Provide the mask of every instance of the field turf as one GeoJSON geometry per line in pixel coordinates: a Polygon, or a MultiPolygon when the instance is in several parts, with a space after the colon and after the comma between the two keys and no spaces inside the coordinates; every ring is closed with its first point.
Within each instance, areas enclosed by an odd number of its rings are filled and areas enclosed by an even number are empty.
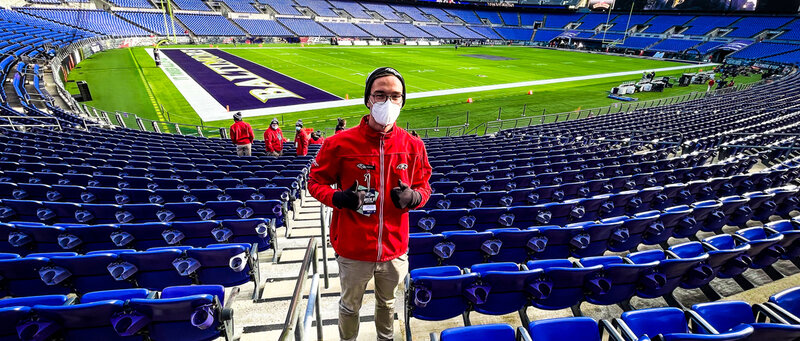
{"type": "MultiPolygon", "coordinates": [[[[674,62],[524,47],[475,47],[455,49],[451,47],[296,47],[224,48],[229,52],[343,97],[363,98],[364,80],[369,72],[379,66],[393,66],[405,76],[408,92],[417,92],[625,71],[651,69],[682,65],[674,62]],[[488,60],[464,55],[485,55],[505,58],[505,60],[488,60]]],[[[397,124],[413,127],[432,127],[438,118],[441,126],[464,124],[469,110],[469,124],[473,126],[491,120],[520,117],[524,110],[527,116],[540,114],[545,110],[552,113],[605,106],[616,102],[606,98],[607,91],[625,81],[637,80],[639,76],[627,76],[461,94],[409,100],[397,124]],[[467,98],[473,98],[473,103],[466,103],[467,98]]],[[[102,52],[83,61],[70,74],[66,89],[76,94],[77,88],[72,81],[86,80],[95,99],[87,104],[108,111],[123,111],[151,119],[167,119],[173,122],[227,127],[228,121],[202,122],[180,93],[142,48],[130,48],[102,52]]],[[[333,127],[337,117],[346,117],[352,126],[367,110],[363,105],[283,114],[278,117],[288,126],[300,117],[308,126],[320,129],[333,127]]],[[[694,91],[705,91],[705,86],[667,89],[664,93],[641,93],[633,95],[641,100],[680,95],[694,91]]],[[[272,116],[246,118],[256,128],[265,128],[272,116]]],[[[692,70],[684,70],[661,75],[678,75],[692,70]]],[[[751,81],[740,78],[739,83],[751,81]]]]}

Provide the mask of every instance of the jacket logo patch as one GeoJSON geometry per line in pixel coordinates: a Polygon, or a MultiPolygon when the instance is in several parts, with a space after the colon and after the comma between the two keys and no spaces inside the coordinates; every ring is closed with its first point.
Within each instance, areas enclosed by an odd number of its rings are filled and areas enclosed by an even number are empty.
{"type": "Polygon", "coordinates": [[[360,163],[356,165],[357,167],[358,168],[364,170],[374,170],[377,168],[373,165],[368,165],[360,163]]]}
{"type": "Polygon", "coordinates": [[[396,168],[399,170],[405,170],[409,167],[408,166],[406,163],[403,163],[399,164],[396,168]]]}

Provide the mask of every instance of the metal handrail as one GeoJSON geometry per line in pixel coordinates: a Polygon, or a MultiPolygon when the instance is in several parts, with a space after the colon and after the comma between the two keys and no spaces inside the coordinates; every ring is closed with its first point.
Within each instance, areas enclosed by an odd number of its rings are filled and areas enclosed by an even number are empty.
{"type": "Polygon", "coordinates": [[[302,327],[300,319],[297,322],[298,326],[296,329],[296,340],[307,340],[306,335],[310,335],[312,323],[315,319],[314,314],[316,312],[317,341],[323,341],[323,336],[321,314],[320,312],[321,308],[319,302],[321,301],[321,297],[319,281],[319,273],[313,273],[312,280],[308,300],[304,317],[302,321],[302,327]]]}
{"type": "Polygon", "coordinates": [[[8,120],[8,124],[0,124],[0,127],[10,127],[15,130],[18,127],[57,127],[59,131],[63,129],[61,122],[57,117],[49,116],[0,116],[0,120],[4,119],[8,120]],[[56,124],[13,124],[12,120],[23,120],[26,119],[34,119],[55,120],[56,124]]]}
{"type": "MultiPolygon", "coordinates": [[[[284,325],[279,341],[287,341],[298,323],[299,317],[298,312],[299,308],[299,302],[302,297],[303,288],[310,269],[313,274],[318,274],[317,253],[318,242],[316,238],[311,238],[306,249],[305,255],[301,266],[296,284],[289,307],[284,325]]],[[[322,324],[318,308],[317,313],[318,338],[321,340],[322,332],[322,324]]],[[[298,331],[295,331],[295,340],[301,340],[301,335],[297,335],[298,331]]],[[[314,305],[320,305],[319,300],[315,300],[314,305]]]]}
{"type": "Polygon", "coordinates": [[[321,203],[320,208],[321,225],[322,247],[322,260],[324,280],[324,285],[326,289],[329,288],[329,280],[328,259],[327,255],[328,233],[328,229],[330,225],[330,221],[332,213],[332,209],[328,207],[321,203]]]}
{"type": "Polygon", "coordinates": [[[490,129],[503,130],[507,123],[513,123],[513,127],[508,128],[516,128],[567,121],[574,119],[586,118],[593,115],[599,116],[613,113],[630,112],[644,108],[680,103],[705,97],[708,93],[702,92],[692,92],[692,93],[641,102],[621,103],[616,103],[612,105],[581,110],[539,115],[537,116],[523,117],[485,122],[484,129],[484,134],[488,133],[490,129]],[[519,123],[528,121],[525,125],[519,123]],[[576,117],[571,117],[576,114],[576,117]]]}

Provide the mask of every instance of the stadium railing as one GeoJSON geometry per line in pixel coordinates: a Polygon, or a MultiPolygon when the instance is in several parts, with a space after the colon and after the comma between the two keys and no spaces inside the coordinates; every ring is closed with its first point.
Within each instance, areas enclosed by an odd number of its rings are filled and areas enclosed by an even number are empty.
{"type": "MultiPolygon", "coordinates": [[[[319,241],[315,238],[311,238],[307,246],[305,254],[293,293],[284,325],[279,341],[290,340],[290,336],[294,333],[294,337],[295,341],[307,340],[310,333],[310,329],[313,321],[316,320],[317,340],[323,340],[321,312],[320,302],[321,296],[319,285],[318,258],[318,253],[319,241]],[[303,297],[303,290],[305,282],[309,275],[310,270],[312,280],[305,312],[302,320],[299,315],[300,305],[300,301],[303,297]]],[[[324,243],[322,247],[327,247],[324,243]]]]}
{"type": "Polygon", "coordinates": [[[480,124],[466,131],[464,135],[477,134],[487,134],[496,133],[505,129],[518,128],[549,123],[560,122],[622,112],[628,113],[636,110],[680,103],[703,98],[707,96],[715,96],[748,89],[758,84],[761,84],[761,82],[746,84],[741,84],[731,88],[726,88],[708,92],[692,92],[688,94],[644,101],[616,103],[609,106],[565,112],[549,114],[545,111],[540,115],[526,116],[515,118],[490,121],[480,124]]]}
{"type": "Polygon", "coordinates": [[[326,289],[329,288],[329,272],[328,268],[327,245],[329,240],[328,237],[328,228],[329,228],[333,211],[332,208],[328,207],[324,205],[320,205],[320,219],[321,235],[323,243],[322,250],[322,257],[323,273],[324,285],[326,289]]]}
{"type": "Polygon", "coordinates": [[[0,116],[0,127],[9,127],[15,130],[22,128],[56,128],[59,130],[63,130],[61,122],[58,118],[51,116],[0,116]],[[28,124],[22,123],[14,124],[13,120],[46,120],[55,122],[56,123],[48,124],[44,122],[40,124],[28,124]],[[8,123],[1,123],[5,121],[8,123]]]}
{"type": "MultiPolygon", "coordinates": [[[[545,109],[542,114],[527,115],[524,107],[520,117],[485,122],[471,128],[467,123],[459,125],[426,127],[415,128],[407,125],[405,130],[416,131],[421,138],[459,136],[475,134],[487,134],[496,133],[502,130],[585,118],[621,112],[631,112],[641,109],[680,103],[692,100],[748,89],[761,82],[746,84],[741,84],[735,87],[716,90],[709,92],[694,92],[682,95],[644,101],[616,103],[608,106],[565,112],[548,114],[545,109]]],[[[133,114],[116,112],[111,113],[85,105],[81,105],[86,112],[91,112],[110,123],[124,127],[137,128],[142,131],[171,133],[175,134],[227,138],[227,127],[207,126],[203,124],[199,125],[147,119],[133,114]],[[130,125],[131,119],[135,123],[135,127],[130,125]]],[[[332,136],[334,128],[326,127],[321,130],[328,136],[332,136]]],[[[263,135],[264,130],[253,129],[257,140],[263,135]]],[[[498,106],[498,112],[502,112],[503,108],[498,106]]]]}

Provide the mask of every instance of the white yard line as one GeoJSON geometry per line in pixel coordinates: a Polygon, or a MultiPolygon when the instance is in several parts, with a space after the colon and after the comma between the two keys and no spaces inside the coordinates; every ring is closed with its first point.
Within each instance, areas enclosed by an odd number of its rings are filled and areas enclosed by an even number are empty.
{"type": "MultiPolygon", "coordinates": [[[[718,65],[713,63],[695,64],[670,67],[579,76],[540,80],[480,86],[421,92],[409,93],[407,99],[413,99],[505,89],[529,86],[534,86],[624,76],[637,75],[647,71],[662,72],[698,68],[712,67],[718,65]]],[[[209,94],[196,82],[181,70],[183,74],[179,77],[174,77],[169,75],[176,72],[173,68],[170,72],[164,71],[195,110],[203,121],[212,121],[229,119],[231,115],[209,94]]],[[[273,115],[303,111],[344,107],[359,105],[363,105],[363,98],[357,98],[346,100],[341,100],[268,108],[245,110],[241,111],[244,117],[253,117],[273,115]]],[[[162,69],[176,65],[162,54],[162,69]]]]}

